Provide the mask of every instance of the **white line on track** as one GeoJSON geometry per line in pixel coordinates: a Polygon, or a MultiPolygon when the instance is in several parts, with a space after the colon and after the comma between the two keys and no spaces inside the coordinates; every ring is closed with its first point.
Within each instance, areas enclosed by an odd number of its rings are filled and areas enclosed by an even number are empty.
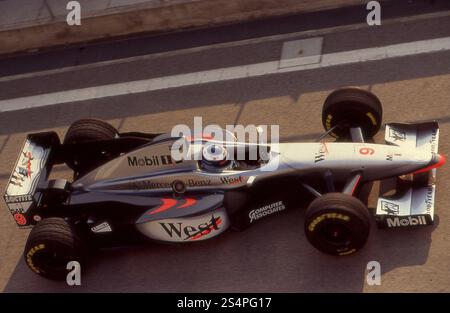
{"type": "MultiPolygon", "coordinates": [[[[370,27],[364,22],[359,24],[353,24],[298,32],[268,36],[231,42],[221,43],[209,45],[151,54],[133,57],[103,61],[87,64],[66,67],[55,69],[36,72],[19,74],[0,77],[0,82],[5,82],[28,78],[40,77],[49,75],[74,71],[79,70],[134,62],[139,61],[149,60],[162,57],[175,56],[221,48],[232,47],[256,44],[266,42],[281,40],[285,40],[302,37],[321,36],[338,32],[357,30],[370,27]]],[[[441,18],[450,16],[450,11],[442,11],[411,16],[388,19],[383,21],[383,26],[429,19],[441,18]]]]}
{"type": "Polygon", "coordinates": [[[237,79],[257,77],[259,76],[315,69],[334,66],[399,57],[450,50],[450,37],[443,37],[434,39],[424,40],[378,47],[347,51],[327,54],[323,54],[320,62],[293,67],[279,68],[279,61],[274,61],[195,72],[141,80],[70,90],[4,100],[0,100],[0,112],[11,111],[73,102],[82,101],[161,90],[178,87],[198,85],[208,83],[226,81],[237,79]]]}
{"type": "Polygon", "coordinates": [[[0,112],[11,111],[80,101],[84,101],[109,97],[140,93],[177,87],[197,85],[208,83],[255,77],[266,75],[315,69],[333,66],[398,57],[427,53],[450,50],[450,37],[417,41],[392,45],[333,53],[322,55],[321,62],[292,67],[279,68],[279,61],[274,61],[202,71],[134,81],[56,92],[38,95],[10,99],[0,100],[0,112]]]}

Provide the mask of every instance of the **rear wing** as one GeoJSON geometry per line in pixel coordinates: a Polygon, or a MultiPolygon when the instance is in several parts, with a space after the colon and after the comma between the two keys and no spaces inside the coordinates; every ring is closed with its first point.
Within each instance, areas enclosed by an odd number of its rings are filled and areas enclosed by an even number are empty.
{"type": "Polygon", "coordinates": [[[47,132],[45,133],[31,134],[27,136],[17,160],[15,166],[5,190],[4,199],[18,226],[23,227],[29,226],[37,221],[33,219],[34,212],[42,197],[42,193],[39,187],[45,183],[51,170],[53,156],[56,149],[60,145],[59,138],[55,132],[47,132]]]}
{"type": "MultiPolygon", "coordinates": [[[[379,227],[386,228],[427,225],[432,225],[434,220],[435,198],[435,185],[436,169],[431,169],[431,176],[429,172],[413,175],[412,180],[409,182],[398,181],[395,194],[391,196],[379,197],[376,212],[376,218],[379,227]]],[[[386,125],[385,139],[386,143],[406,148],[421,149],[425,149],[433,153],[438,153],[439,131],[438,123],[435,121],[416,124],[392,123],[386,125]]]]}

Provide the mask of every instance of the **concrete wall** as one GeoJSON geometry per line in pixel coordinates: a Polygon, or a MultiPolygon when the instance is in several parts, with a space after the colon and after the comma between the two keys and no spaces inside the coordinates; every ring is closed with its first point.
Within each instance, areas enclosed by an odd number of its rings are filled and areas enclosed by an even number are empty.
{"type": "Polygon", "coordinates": [[[204,27],[226,23],[237,22],[266,17],[329,9],[333,8],[368,3],[364,0],[125,0],[95,0],[80,0],[81,6],[82,26],[68,26],[65,20],[67,12],[64,5],[68,2],[60,0],[7,0],[0,2],[0,54],[6,54],[54,46],[58,46],[92,41],[114,37],[146,32],[163,32],[195,27],[204,27]],[[26,18],[19,18],[14,20],[14,14],[20,12],[23,16],[27,9],[31,15],[26,18]],[[31,7],[25,6],[27,1],[31,7]]]}

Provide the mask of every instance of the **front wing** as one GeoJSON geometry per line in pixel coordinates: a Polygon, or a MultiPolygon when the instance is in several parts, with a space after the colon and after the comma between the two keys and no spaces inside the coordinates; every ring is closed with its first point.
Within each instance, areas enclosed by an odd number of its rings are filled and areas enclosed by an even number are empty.
{"type": "MultiPolygon", "coordinates": [[[[429,172],[412,175],[410,181],[399,180],[396,188],[397,192],[393,196],[379,197],[376,212],[376,217],[377,223],[380,228],[390,228],[429,225],[433,224],[434,219],[435,201],[435,185],[436,169],[433,169],[429,172]]],[[[425,149],[437,154],[438,150],[439,130],[437,122],[431,122],[416,124],[407,124],[395,123],[386,125],[385,141],[389,144],[419,149],[425,149]]]]}

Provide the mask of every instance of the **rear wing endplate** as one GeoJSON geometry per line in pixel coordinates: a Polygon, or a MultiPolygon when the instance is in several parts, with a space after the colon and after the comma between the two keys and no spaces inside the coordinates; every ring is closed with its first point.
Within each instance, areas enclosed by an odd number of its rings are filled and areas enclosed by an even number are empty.
{"type": "Polygon", "coordinates": [[[27,136],[19,155],[5,190],[4,199],[18,226],[23,227],[31,225],[33,220],[32,218],[34,210],[42,197],[42,193],[38,191],[38,186],[42,184],[47,180],[52,164],[51,160],[55,149],[60,144],[57,134],[53,132],[31,134],[27,136]]]}

